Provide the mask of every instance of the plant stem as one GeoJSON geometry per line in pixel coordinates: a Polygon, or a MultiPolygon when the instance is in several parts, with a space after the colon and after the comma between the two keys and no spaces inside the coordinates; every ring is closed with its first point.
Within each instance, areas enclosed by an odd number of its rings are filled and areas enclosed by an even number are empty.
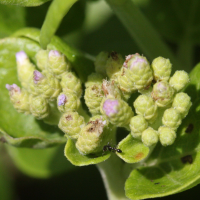
{"type": "Polygon", "coordinates": [[[175,67],[176,70],[181,69],[181,65],[178,62],[169,48],[162,40],[160,36],[152,26],[150,23],[135,4],[134,4],[133,0],[106,0],[107,2],[121,21],[137,44],[140,47],[144,54],[146,54],[149,59],[153,59],[159,56],[162,56],[166,58],[169,58],[175,67]]]}
{"type": "Polygon", "coordinates": [[[123,164],[121,160],[114,154],[112,156],[104,162],[97,164],[97,166],[100,172],[106,189],[108,198],[110,200],[128,200],[128,199],[125,195],[124,187],[125,183],[125,179],[123,176],[122,170],[123,168],[123,164]]]}
{"type": "Polygon", "coordinates": [[[45,20],[41,29],[40,40],[41,47],[45,49],[50,42],[52,37],[55,33],[63,18],[67,13],[70,10],[71,6],[78,0],[54,0],[51,4],[47,14],[45,20]]]}

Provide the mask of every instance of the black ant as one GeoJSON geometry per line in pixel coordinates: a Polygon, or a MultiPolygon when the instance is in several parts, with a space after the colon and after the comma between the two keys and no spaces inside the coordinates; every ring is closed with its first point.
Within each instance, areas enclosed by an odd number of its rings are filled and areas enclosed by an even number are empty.
{"type": "Polygon", "coordinates": [[[104,155],[106,151],[110,150],[108,151],[112,152],[115,152],[122,153],[122,150],[116,148],[116,146],[112,147],[109,143],[103,147],[103,154],[101,155],[104,155]]]}

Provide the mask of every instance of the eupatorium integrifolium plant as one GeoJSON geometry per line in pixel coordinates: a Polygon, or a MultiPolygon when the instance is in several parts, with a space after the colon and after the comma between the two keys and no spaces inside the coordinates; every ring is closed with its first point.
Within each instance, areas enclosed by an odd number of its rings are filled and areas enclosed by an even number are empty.
{"type": "Polygon", "coordinates": [[[103,175],[105,184],[109,186],[107,190],[109,199],[126,199],[125,195],[131,199],[142,199],[163,196],[184,190],[198,183],[198,179],[188,182],[182,177],[177,181],[173,180],[172,166],[181,168],[179,176],[194,164],[185,164],[192,153],[189,149],[184,150],[182,143],[190,134],[184,133],[189,123],[193,123],[193,118],[187,118],[186,126],[178,129],[184,119],[187,115],[192,104],[191,98],[184,89],[190,81],[189,75],[184,71],[178,71],[172,73],[172,64],[168,58],[158,57],[151,62],[137,53],[129,55],[124,59],[121,55],[115,52],[102,52],[94,59],[75,50],[63,44],[58,38],[54,37],[46,50],[42,50],[37,42],[38,30],[26,29],[16,33],[14,37],[3,40],[0,45],[0,50],[7,73],[13,72],[13,78],[9,78],[4,74],[2,84],[4,84],[4,94],[1,100],[1,109],[10,114],[5,119],[5,123],[1,125],[1,139],[11,145],[21,147],[41,148],[48,147],[67,142],[65,147],[64,154],[71,163],[78,166],[96,164],[103,175]],[[117,127],[122,127],[131,133],[116,144],[116,133],[117,127]],[[8,125],[13,121],[16,125],[14,132],[8,125]],[[85,75],[81,74],[86,65],[88,69],[85,75]],[[5,47],[11,49],[10,53],[3,51],[5,47]],[[93,63],[95,71],[91,70],[93,63]],[[90,113],[85,109],[86,105],[90,113]],[[153,184],[159,181],[159,185],[153,184]]]}

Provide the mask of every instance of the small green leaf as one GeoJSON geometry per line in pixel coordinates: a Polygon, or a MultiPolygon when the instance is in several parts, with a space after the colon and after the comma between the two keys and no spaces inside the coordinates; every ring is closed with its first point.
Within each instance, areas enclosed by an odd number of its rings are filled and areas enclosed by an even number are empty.
{"type": "Polygon", "coordinates": [[[26,1],[22,0],[0,0],[0,3],[3,4],[15,5],[22,6],[38,6],[50,0],[30,0],[26,1]]]}
{"type": "Polygon", "coordinates": [[[46,16],[45,20],[41,29],[40,39],[40,43],[42,47],[42,48],[46,49],[47,45],[50,43],[51,39],[55,33],[64,16],[65,16],[71,7],[77,0],[67,0],[69,1],[63,0],[54,0],[50,6],[50,7],[46,16]]]}
{"type": "Polygon", "coordinates": [[[27,147],[38,148],[42,148],[59,144],[66,142],[66,138],[63,137],[64,134],[56,127],[52,126],[49,126],[41,121],[37,120],[31,115],[26,115],[17,113],[10,101],[9,94],[6,88],[5,89],[5,84],[12,84],[14,83],[19,84],[17,76],[16,64],[15,57],[16,52],[24,50],[33,61],[36,53],[40,48],[38,44],[31,40],[24,38],[7,38],[0,41],[0,88],[1,88],[0,92],[1,96],[0,101],[0,111],[1,115],[0,120],[0,136],[1,140],[15,146],[27,147]]]}
{"type": "Polygon", "coordinates": [[[149,152],[149,148],[146,146],[140,141],[133,138],[131,134],[130,134],[120,142],[117,148],[123,151],[121,152],[123,153],[116,153],[118,156],[126,162],[129,163],[134,163],[138,162],[142,160],[147,156],[149,152]]]}
{"type": "MultiPolygon", "coordinates": [[[[68,160],[74,165],[79,166],[83,166],[92,164],[96,164],[102,162],[106,160],[110,157],[111,153],[109,151],[107,154],[103,155],[99,154],[100,155],[84,155],[80,154],[80,153],[77,149],[73,140],[70,139],[69,138],[65,147],[64,153],[68,160]]],[[[103,150],[102,151],[103,153],[103,150]]]]}
{"type": "Polygon", "coordinates": [[[145,199],[150,198],[161,197],[181,192],[194,186],[200,183],[200,136],[199,138],[200,130],[200,122],[199,124],[200,116],[199,112],[200,108],[200,103],[199,98],[200,90],[199,86],[200,74],[200,64],[198,64],[190,74],[191,81],[185,92],[189,94],[192,99],[193,104],[189,113],[187,117],[183,121],[180,127],[177,132],[177,137],[174,144],[170,146],[166,147],[160,146],[162,145],[157,145],[152,154],[149,158],[144,164],[145,167],[142,167],[137,170],[133,170],[126,182],[125,187],[127,197],[131,199],[145,199]]]}
{"type": "Polygon", "coordinates": [[[61,145],[57,147],[48,148],[44,149],[36,149],[18,148],[10,146],[6,146],[9,153],[18,169],[22,171],[24,173],[30,176],[37,178],[48,178],[52,176],[57,175],[70,170],[74,169],[74,166],[69,162],[67,162],[65,156],[64,158],[63,149],[64,147],[65,146],[61,145]]]}

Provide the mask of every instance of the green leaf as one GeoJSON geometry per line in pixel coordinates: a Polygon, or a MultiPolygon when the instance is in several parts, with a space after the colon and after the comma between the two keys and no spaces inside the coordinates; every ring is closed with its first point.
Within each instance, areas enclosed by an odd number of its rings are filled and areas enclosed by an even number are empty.
{"type": "Polygon", "coordinates": [[[200,91],[199,85],[200,75],[200,64],[198,64],[190,74],[191,81],[185,92],[189,94],[192,99],[193,105],[187,117],[183,121],[180,127],[177,132],[177,137],[175,142],[173,145],[166,147],[159,145],[154,149],[153,153],[144,165],[146,167],[142,167],[136,170],[133,170],[126,182],[125,187],[127,197],[131,199],[143,199],[150,198],[161,197],[181,192],[194,186],[200,183],[200,139],[199,135],[200,131],[200,122],[199,124],[200,116],[200,101],[199,97],[200,91]]]}
{"type": "Polygon", "coordinates": [[[0,5],[0,38],[2,38],[9,35],[15,31],[25,26],[25,8],[21,7],[11,6],[0,5]]]}
{"type": "Polygon", "coordinates": [[[146,146],[140,141],[133,138],[131,134],[130,134],[119,143],[117,148],[123,151],[121,152],[123,153],[118,153],[116,152],[117,155],[126,162],[129,163],[134,163],[138,162],[142,160],[147,156],[149,152],[149,148],[146,146]]]}
{"type": "Polygon", "coordinates": [[[0,3],[3,4],[15,5],[22,6],[38,6],[50,0],[30,0],[26,1],[22,0],[0,0],[0,3]]]}
{"type": "Polygon", "coordinates": [[[67,0],[69,1],[63,0],[54,0],[50,6],[43,25],[41,29],[40,39],[40,43],[42,47],[42,48],[46,49],[47,46],[50,42],[52,37],[55,33],[64,16],[65,16],[71,7],[77,0],[67,0]]]}
{"type": "MultiPolygon", "coordinates": [[[[60,39],[58,37],[54,36],[51,41],[51,42],[47,47],[47,49],[56,49],[65,54],[68,59],[72,64],[73,65],[73,69],[77,72],[79,78],[84,82],[87,80],[87,76],[94,72],[94,64],[93,66],[94,57],[93,57],[88,54],[81,52],[76,49],[69,46],[60,39]],[[84,74],[83,72],[84,70],[84,74]]],[[[30,28],[26,28],[22,29],[13,34],[13,36],[18,37],[26,37],[30,39],[35,41],[35,42],[39,43],[39,38],[40,32],[38,29],[30,28]]]]}
{"type": "Polygon", "coordinates": [[[3,200],[11,200],[12,198],[12,192],[11,188],[12,189],[10,181],[10,178],[5,168],[5,165],[4,167],[1,159],[0,161],[0,199],[3,200]]]}
{"type": "Polygon", "coordinates": [[[64,153],[67,158],[73,165],[80,166],[88,165],[92,164],[96,164],[104,161],[108,159],[109,158],[111,153],[109,151],[107,154],[103,155],[84,155],[80,154],[75,145],[74,141],[70,139],[69,138],[65,147],[64,153]]]}
{"type": "Polygon", "coordinates": [[[44,149],[36,149],[18,148],[10,146],[6,146],[9,153],[18,169],[22,171],[24,173],[32,177],[39,178],[48,178],[52,176],[57,175],[75,168],[70,162],[67,162],[65,156],[64,158],[63,149],[64,147],[65,146],[61,145],[57,147],[48,148],[44,149]]]}
{"type": "Polygon", "coordinates": [[[14,83],[19,84],[17,77],[16,64],[15,57],[15,53],[22,50],[26,52],[29,57],[33,60],[36,53],[40,48],[39,45],[31,40],[24,38],[6,38],[0,41],[0,89],[1,96],[0,101],[0,111],[1,115],[0,120],[0,134],[1,140],[15,146],[27,147],[38,148],[43,148],[49,146],[65,143],[67,139],[63,137],[64,134],[56,127],[47,125],[41,121],[35,119],[33,116],[29,115],[20,114],[15,110],[10,102],[9,94],[6,88],[5,89],[5,84],[12,84],[14,83]]]}

